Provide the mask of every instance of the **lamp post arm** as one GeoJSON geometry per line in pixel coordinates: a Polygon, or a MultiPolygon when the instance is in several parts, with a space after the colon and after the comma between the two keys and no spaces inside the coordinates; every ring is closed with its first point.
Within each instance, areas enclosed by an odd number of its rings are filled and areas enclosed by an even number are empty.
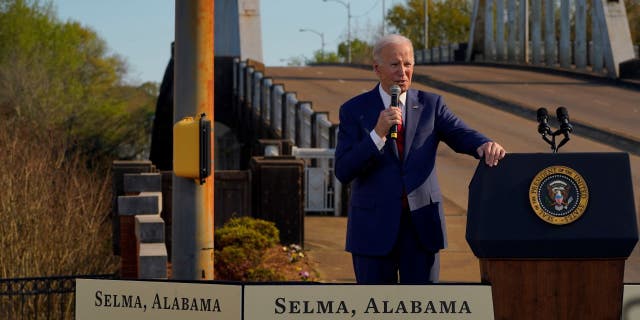
{"type": "Polygon", "coordinates": [[[348,23],[347,38],[348,54],[347,59],[347,63],[351,63],[352,50],[351,49],[351,29],[350,25],[351,17],[350,7],[350,3],[340,0],[322,0],[325,2],[331,1],[339,3],[344,6],[346,7],[347,11],[348,19],[348,23]]]}

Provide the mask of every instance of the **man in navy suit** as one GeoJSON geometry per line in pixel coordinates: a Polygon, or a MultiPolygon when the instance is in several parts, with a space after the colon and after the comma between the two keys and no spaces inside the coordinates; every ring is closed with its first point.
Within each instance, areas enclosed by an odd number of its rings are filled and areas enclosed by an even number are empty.
{"type": "Polygon", "coordinates": [[[441,96],[431,93],[410,89],[414,63],[413,47],[410,40],[400,35],[388,35],[381,38],[374,47],[373,68],[379,79],[379,84],[372,90],[352,98],[341,106],[338,139],[335,156],[335,174],[343,184],[351,183],[351,195],[347,229],[346,250],[352,253],[353,264],[357,282],[369,284],[392,284],[396,283],[423,284],[437,282],[439,273],[439,250],[446,247],[446,237],[441,195],[435,171],[436,148],[441,140],[457,152],[484,159],[487,165],[494,166],[506,155],[504,148],[478,132],[470,128],[448,109],[441,96]],[[400,86],[399,107],[390,107],[392,85],[400,86]],[[387,137],[393,124],[398,126],[399,137],[395,140],[387,137]]]}

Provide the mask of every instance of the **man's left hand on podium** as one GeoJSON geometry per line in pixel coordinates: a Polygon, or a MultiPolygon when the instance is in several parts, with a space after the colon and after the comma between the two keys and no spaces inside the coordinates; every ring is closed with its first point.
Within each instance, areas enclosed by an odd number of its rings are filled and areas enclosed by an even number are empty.
{"type": "Polygon", "coordinates": [[[499,144],[492,141],[490,141],[483,144],[477,148],[477,152],[480,158],[484,157],[486,164],[491,167],[496,166],[501,159],[505,156],[506,152],[504,148],[499,144]]]}

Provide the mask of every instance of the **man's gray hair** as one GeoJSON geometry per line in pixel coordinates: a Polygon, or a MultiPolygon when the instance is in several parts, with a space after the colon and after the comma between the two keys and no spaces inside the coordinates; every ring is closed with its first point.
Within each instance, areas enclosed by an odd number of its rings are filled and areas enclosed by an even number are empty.
{"type": "Polygon", "coordinates": [[[413,48],[411,40],[399,34],[387,34],[380,38],[375,44],[373,48],[373,58],[376,63],[380,63],[381,59],[380,55],[383,48],[391,44],[408,44],[413,53],[413,48]]]}

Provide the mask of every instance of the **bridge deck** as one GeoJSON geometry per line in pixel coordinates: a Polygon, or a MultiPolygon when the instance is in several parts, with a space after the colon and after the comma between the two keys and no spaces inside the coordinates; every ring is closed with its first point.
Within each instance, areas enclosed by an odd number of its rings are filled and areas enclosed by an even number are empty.
{"type": "MultiPolygon", "coordinates": [[[[591,124],[640,140],[640,92],[613,86],[602,82],[581,80],[572,77],[511,69],[493,68],[473,66],[418,66],[415,71],[416,75],[423,74],[452,86],[461,86],[506,100],[513,100],[534,110],[542,106],[547,107],[551,112],[561,105],[568,108],[572,120],[591,124]]],[[[466,243],[464,236],[468,192],[467,187],[477,162],[469,157],[457,154],[444,146],[438,152],[437,170],[443,193],[446,198],[445,209],[447,213],[450,247],[442,253],[442,281],[479,281],[478,265],[466,243]]],[[[314,111],[329,111],[330,122],[337,123],[339,106],[352,96],[371,89],[376,83],[375,75],[371,70],[333,66],[312,67],[271,67],[266,69],[266,76],[274,78],[274,83],[284,83],[286,91],[295,91],[299,100],[313,101],[314,111]]],[[[549,152],[549,147],[539,138],[535,116],[527,119],[475,101],[467,97],[453,94],[414,82],[414,88],[442,94],[450,108],[470,125],[499,142],[510,152],[549,152]]],[[[337,237],[344,234],[344,225],[338,217],[332,225],[334,230],[318,233],[308,229],[305,233],[312,258],[323,262],[319,267],[325,281],[345,280],[352,273],[350,257],[342,252],[344,242],[337,237]],[[330,266],[326,261],[334,261],[330,266]]],[[[568,144],[562,148],[561,152],[619,152],[620,150],[603,143],[584,138],[577,133],[568,144]]],[[[624,282],[640,282],[640,251],[637,247],[627,263],[624,282]]],[[[640,213],[640,156],[631,155],[632,176],[634,187],[636,211],[640,213]]],[[[309,219],[307,224],[309,228],[327,223],[315,223],[316,219],[309,219]]]]}

